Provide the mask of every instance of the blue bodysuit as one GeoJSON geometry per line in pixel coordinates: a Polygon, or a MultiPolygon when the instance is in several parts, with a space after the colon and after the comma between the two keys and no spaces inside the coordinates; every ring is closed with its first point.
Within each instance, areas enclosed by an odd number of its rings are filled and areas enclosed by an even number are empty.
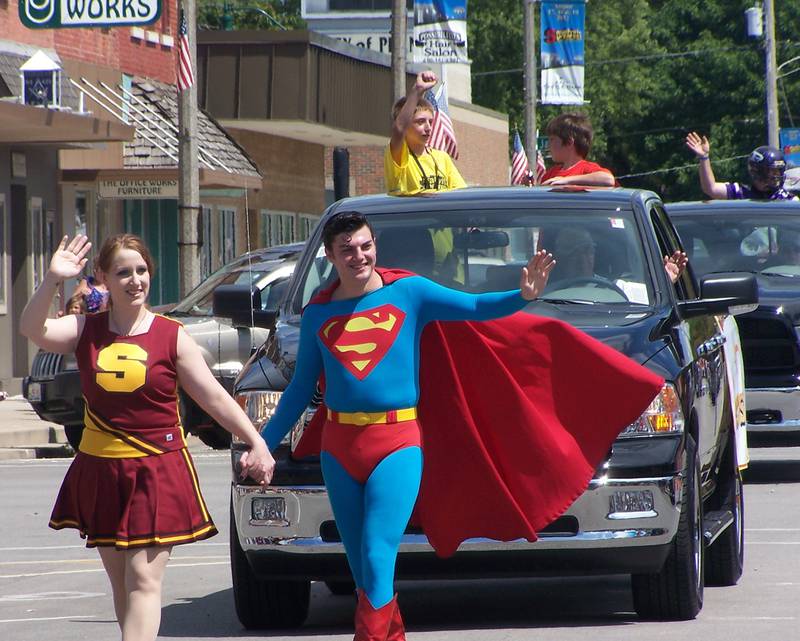
{"type": "Polygon", "coordinates": [[[448,289],[418,275],[398,280],[357,298],[308,305],[303,314],[295,372],[273,415],[261,433],[273,451],[309,404],[323,369],[326,385],[324,401],[329,411],[322,438],[321,465],[330,500],[356,585],[364,590],[374,608],[392,600],[394,569],[399,543],[416,501],[422,474],[422,452],[415,409],[419,396],[419,347],[423,329],[429,321],[486,320],[503,317],[521,310],[527,303],[518,290],[497,293],[471,294],[448,289]],[[354,413],[369,413],[374,422],[353,424],[354,413]],[[389,415],[384,421],[374,418],[382,413],[389,415]]]}

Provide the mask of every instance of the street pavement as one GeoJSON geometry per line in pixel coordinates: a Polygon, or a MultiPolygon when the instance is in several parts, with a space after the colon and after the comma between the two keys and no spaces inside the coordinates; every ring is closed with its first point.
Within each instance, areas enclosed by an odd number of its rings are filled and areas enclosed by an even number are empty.
{"type": "MultiPolygon", "coordinates": [[[[75,453],[68,443],[63,426],[53,423],[41,420],[26,399],[20,395],[6,397],[0,401],[0,460],[50,458],[71,458],[75,453]]],[[[187,435],[190,452],[209,450],[195,436],[187,435]]]]}
{"type": "MultiPolygon", "coordinates": [[[[798,638],[800,587],[800,511],[794,509],[800,477],[800,448],[756,449],[746,479],[746,556],[744,577],[736,587],[706,588],[704,608],[696,620],[685,622],[642,621],[634,614],[628,576],[560,577],[509,580],[401,582],[397,589],[407,622],[409,641],[675,641],[686,638],[713,641],[789,640],[798,638]]],[[[51,531],[46,523],[69,459],[0,460],[0,615],[0,639],[11,641],[79,641],[118,639],[108,583],[95,550],[87,550],[74,530],[51,531]]],[[[353,597],[332,595],[322,583],[313,583],[309,620],[298,630],[249,632],[243,629],[234,611],[228,548],[228,511],[230,491],[230,465],[227,453],[205,449],[193,453],[204,495],[221,535],[197,544],[175,547],[167,572],[160,639],[188,641],[267,639],[273,641],[352,640],[353,597]]]]}

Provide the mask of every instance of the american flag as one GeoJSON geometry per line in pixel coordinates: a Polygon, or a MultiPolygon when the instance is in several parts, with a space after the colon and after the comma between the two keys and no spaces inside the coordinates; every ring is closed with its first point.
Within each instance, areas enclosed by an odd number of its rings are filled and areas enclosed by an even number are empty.
{"type": "Polygon", "coordinates": [[[443,84],[438,93],[438,99],[431,90],[426,91],[425,98],[434,106],[434,111],[431,132],[429,140],[429,146],[447,153],[456,161],[459,155],[457,142],[455,136],[453,125],[448,113],[447,102],[447,92],[443,84]]]}
{"type": "Polygon", "coordinates": [[[543,154],[542,154],[541,150],[537,150],[536,184],[540,184],[546,172],[546,168],[543,154]]]}
{"type": "Polygon", "coordinates": [[[518,132],[515,132],[513,144],[513,150],[511,166],[511,185],[517,185],[526,184],[530,173],[529,163],[518,132]]]}
{"type": "Polygon", "coordinates": [[[178,90],[182,92],[190,88],[194,83],[194,77],[187,25],[184,12],[182,9],[180,13],[178,50],[178,69],[177,76],[178,90]]]}

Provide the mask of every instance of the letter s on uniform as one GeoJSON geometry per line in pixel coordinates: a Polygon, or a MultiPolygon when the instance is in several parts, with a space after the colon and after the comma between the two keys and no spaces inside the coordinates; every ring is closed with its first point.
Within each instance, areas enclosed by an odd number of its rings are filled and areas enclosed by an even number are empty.
{"type": "Polygon", "coordinates": [[[98,385],[108,392],[115,392],[130,393],[143,386],[146,381],[147,368],[146,363],[148,355],[146,351],[138,345],[127,343],[114,343],[99,351],[97,358],[97,366],[99,370],[96,374],[96,381],[98,385]]]}

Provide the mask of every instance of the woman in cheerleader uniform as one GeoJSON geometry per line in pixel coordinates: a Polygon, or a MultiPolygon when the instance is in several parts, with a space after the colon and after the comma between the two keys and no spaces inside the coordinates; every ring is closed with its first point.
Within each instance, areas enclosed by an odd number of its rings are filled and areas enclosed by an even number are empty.
{"type": "Polygon", "coordinates": [[[79,276],[91,246],[86,236],[62,239],[43,281],[21,315],[22,333],[42,349],[61,353],[76,352],[85,404],[85,427],[79,449],[63,481],[49,524],[53,529],[76,528],[90,547],[97,547],[110,582],[122,641],[150,641],[156,638],[160,622],[162,577],[173,546],[206,539],[217,532],[200,491],[196,470],[188,453],[178,410],[177,388],[181,387],[227,430],[244,440],[251,448],[243,460],[243,473],[264,484],[271,480],[275,462],[247,416],[213,376],[196,345],[178,322],[150,312],[145,305],[154,268],[151,255],[139,237],[124,233],[108,239],[98,253],[97,266],[110,298],[109,310],[94,315],[70,315],[55,319],[47,318],[53,297],[62,281],[79,276]]]}

